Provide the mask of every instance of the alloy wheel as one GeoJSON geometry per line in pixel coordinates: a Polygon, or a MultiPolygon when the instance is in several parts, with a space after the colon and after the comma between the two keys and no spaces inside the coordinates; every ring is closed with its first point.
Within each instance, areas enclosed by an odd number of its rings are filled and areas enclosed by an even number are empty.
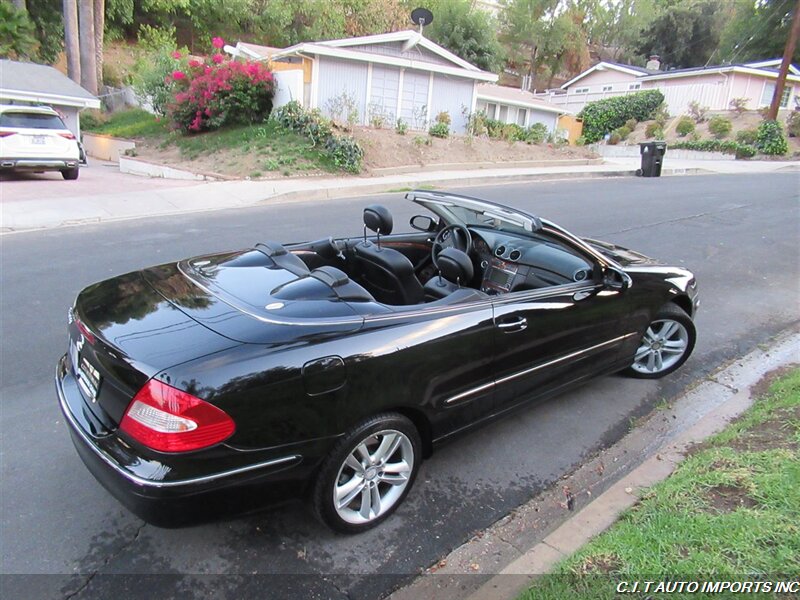
{"type": "Polygon", "coordinates": [[[632,368],[636,372],[649,375],[653,375],[669,369],[681,360],[689,346],[689,334],[685,326],[676,320],[668,319],[661,319],[651,323],[644,335],[635,356],[632,368]]]}
{"type": "Polygon", "coordinates": [[[415,459],[413,446],[409,438],[402,432],[390,428],[370,435],[355,445],[339,469],[333,491],[334,508],[341,519],[352,524],[362,524],[375,520],[387,512],[401,499],[413,472],[415,459]]]}

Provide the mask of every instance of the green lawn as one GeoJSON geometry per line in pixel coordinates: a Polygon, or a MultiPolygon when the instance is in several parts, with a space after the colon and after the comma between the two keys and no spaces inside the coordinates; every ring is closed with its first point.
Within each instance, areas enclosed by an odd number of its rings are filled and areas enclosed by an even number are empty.
{"type": "MultiPolygon", "coordinates": [[[[560,563],[551,575],[540,578],[532,588],[520,596],[521,600],[580,598],[683,598],[720,598],[719,594],[689,593],[651,593],[615,594],[620,582],[669,581],[690,581],[797,580],[800,570],[800,369],[796,368],[771,385],[769,391],[741,418],[722,432],[695,448],[670,477],[646,492],[638,504],[626,512],[618,522],[573,556],[560,563]]],[[[761,595],[742,593],[735,597],[765,597],[761,595]]]]}
{"type": "Polygon", "coordinates": [[[249,176],[255,178],[271,172],[288,176],[310,171],[336,172],[340,171],[329,156],[312,146],[311,142],[303,136],[283,129],[271,120],[261,124],[237,126],[214,131],[190,135],[184,135],[170,130],[168,122],[140,109],[131,109],[96,118],[90,114],[83,118],[84,131],[104,134],[137,140],[137,155],[158,161],[162,158],[156,152],[178,147],[181,161],[193,162],[202,159],[213,159],[213,171],[241,177],[249,176]],[[148,148],[155,150],[157,155],[150,157],[148,148]]]}
{"type": "Polygon", "coordinates": [[[103,134],[118,137],[135,139],[162,136],[166,136],[169,132],[168,125],[163,119],[159,120],[153,115],[141,109],[135,108],[117,112],[107,116],[97,117],[90,113],[82,116],[82,129],[87,132],[103,134]]]}

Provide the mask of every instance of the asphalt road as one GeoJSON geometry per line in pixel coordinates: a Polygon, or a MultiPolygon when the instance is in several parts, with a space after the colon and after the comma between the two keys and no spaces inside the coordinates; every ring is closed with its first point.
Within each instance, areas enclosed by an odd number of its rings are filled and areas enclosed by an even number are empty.
{"type": "MultiPolygon", "coordinates": [[[[609,376],[447,445],[424,464],[414,489],[395,516],[375,530],[356,537],[335,535],[314,521],[301,504],[240,518],[181,530],[165,530],[146,525],[128,513],[94,481],[73,450],[57,405],[52,379],[56,360],[65,350],[66,312],[79,289],[94,281],[139,267],[207,252],[241,247],[266,239],[292,241],[360,233],[361,207],[377,198],[273,205],[249,209],[9,235],[0,238],[2,358],[0,416],[2,591],[5,598],[111,597],[204,597],[221,586],[218,596],[377,599],[553,482],[599,448],[621,437],[634,417],[797,321],[800,307],[798,174],[678,177],[657,179],[600,179],[472,188],[466,192],[532,210],[580,234],[611,241],[695,270],[703,302],[697,322],[700,336],[694,355],[680,371],[656,383],[609,376]]],[[[397,193],[380,198],[394,213],[398,231],[416,210],[397,193]]]]}

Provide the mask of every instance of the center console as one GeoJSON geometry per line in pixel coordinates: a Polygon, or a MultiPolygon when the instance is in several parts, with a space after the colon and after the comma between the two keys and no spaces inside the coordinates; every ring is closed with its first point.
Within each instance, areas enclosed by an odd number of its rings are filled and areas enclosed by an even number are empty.
{"type": "Polygon", "coordinates": [[[504,261],[493,256],[484,270],[483,280],[481,284],[481,291],[492,294],[509,292],[512,288],[519,269],[519,265],[509,262],[504,261]]]}

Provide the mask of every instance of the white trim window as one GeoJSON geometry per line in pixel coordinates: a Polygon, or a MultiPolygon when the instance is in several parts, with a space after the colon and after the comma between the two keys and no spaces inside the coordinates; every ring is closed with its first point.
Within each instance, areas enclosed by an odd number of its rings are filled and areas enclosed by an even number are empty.
{"type": "MultiPolygon", "coordinates": [[[[771,104],[773,95],[775,90],[775,82],[765,82],[762,92],[760,106],[768,106],[771,104]]],[[[787,108],[791,96],[793,91],[793,87],[785,84],[780,102],[780,108],[787,108]]]]}
{"type": "Polygon", "coordinates": [[[575,94],[584,94],[589,92],[589,88],[587,87],[583,87],[579,88],[575,88],[574,91],[575,94]]]}
{"type": "Polygon", "coordinates": [[[519,108],[517,115],[517,124],[522,127],[526,127],[527,117],[527,108],[519,108]]]}
{"type": "Polygon", "coordinates": [[[633,91],[641,89],[641,83],[637,82],[635,83],[630,83],[628,87],[628,91],[633,91]]]}
{"type": "Polygon", "coordinates": [[[497,110],[497,104],[490,102],[486,104],[486,109],[485,111],[488,118],[495,119],[497,118],[496,114],[497,110]]]}
{"type": "Polygon", "coordinates": [[[602,92],[612,92],[613,90],[613,85],[604,85],[602,88],[602,92]]]}

